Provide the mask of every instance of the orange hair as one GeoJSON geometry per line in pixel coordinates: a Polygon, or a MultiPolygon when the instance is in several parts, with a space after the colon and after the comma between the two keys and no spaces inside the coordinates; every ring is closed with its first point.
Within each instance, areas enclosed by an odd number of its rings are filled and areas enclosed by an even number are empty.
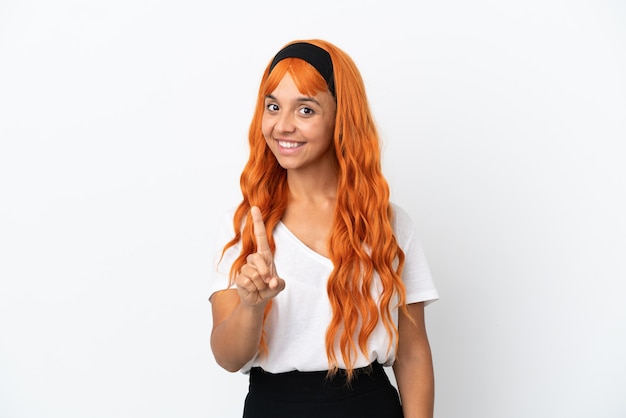
{"type": "MultiPolygon", "coordinates": [[[[359,351],[366,355],[366,343],[380,319],[389,335],[389,351],[393,341],[397,341],[397,329],[392,319],[391,310],[405,304],[405,292],[401,277],[405,257],[392,231],[388,184],[382,173],[379,138],[368,104],[364,85],[360,73],[351,58],[336,46],[321,40],[306,41],[323,48],[330,54],[333,64],[337,109],[333,142],[339,170],[338,179],[337,202],[328,247],[334,268],[328,279],[327,291],[332,309],[332,319],[326,332],[326,350],[329,363],[329,373],[334,374],[338,369],[336,347],[340,351],[349,379],[353,376],[353,366],[359,351]],[[370,292],[377,272],[383,289],[379,299],[375,300],[370,292]]],[[[256,107],[249,131],[250,156],[239,179],[243,198],[236,211],[233,222],[235,237],[224,247],[224,252],[241,240],[241,253],[232,265],[230,273],[231,282],[246,262],[247,255],[255,251],[255,242],[250,215],[250,206],[259,206],[265,223],[270,248],[276,250],[272,232],[282,217],[289,200],[286,170],[280,166],[265,141],[261,128],[265,97],[275,89],[285,73],[289,72],[301,93],[313,95],[328,88],[325,80],[311,65],[297,58],[288,58],[279,62],[270,72],[269,64],[263,75],[258,94],[256,107]]],[[[265,354],[268,349],[263,335],[260,350],[265,354]]],[[[271,306],[271,302],[266,309],[266,318],[271,306]]]]}

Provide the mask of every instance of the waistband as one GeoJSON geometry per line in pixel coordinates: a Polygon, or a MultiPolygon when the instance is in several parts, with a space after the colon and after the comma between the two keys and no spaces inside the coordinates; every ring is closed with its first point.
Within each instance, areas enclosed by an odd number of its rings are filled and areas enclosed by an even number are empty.
{"type": "Polygon", "coordinates": [[[348,383],[346,370],[340,370],[333,376],[327,376],[327,371],[309,372],[294,371],[275,374],[267,372],[259,367],[253,367],[250,371],[249,394],[258,395],[275,400],[306,401],[304,400],[326,400],[339,399],[371,391],[391,384],[388,377],[381,364],[375,361],[367,367],[355,369],[353,379],[348,383]]]}

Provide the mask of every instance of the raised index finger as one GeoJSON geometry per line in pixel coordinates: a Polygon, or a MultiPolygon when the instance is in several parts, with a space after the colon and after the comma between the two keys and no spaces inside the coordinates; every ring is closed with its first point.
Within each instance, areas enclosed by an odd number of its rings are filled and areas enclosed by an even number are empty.
{"type": "Polygon", "coordinates": [[[262,253],[266,253],[271,251],[268,241],[267,236],[266,230],[259,207],[253,206],[251,208],[251,212],[253,223],[253,231],[255,236],[257,248],[257,252],[262,253]]]}

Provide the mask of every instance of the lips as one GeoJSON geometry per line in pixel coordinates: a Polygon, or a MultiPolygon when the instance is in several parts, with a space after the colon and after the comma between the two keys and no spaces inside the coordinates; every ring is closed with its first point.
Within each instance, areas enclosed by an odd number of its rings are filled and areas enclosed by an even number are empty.
{"type": "Polygon", "coordinates": [[[286,149],[294,149],[304,145],[304,142],[289,141],[277,140],[279,147],[286,149]]]}

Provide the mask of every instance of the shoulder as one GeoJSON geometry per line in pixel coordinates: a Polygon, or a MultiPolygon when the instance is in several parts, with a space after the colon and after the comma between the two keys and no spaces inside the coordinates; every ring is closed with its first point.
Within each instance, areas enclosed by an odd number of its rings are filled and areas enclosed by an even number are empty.
{"type": "Polygon", "coordinates": [[[415,233],[415,225],[411,216],[404,208],[393,202],[390,202],[392,211],[391,218],[392,227],[395,235],[401,247],[407,244],[411,240],[415,233]]]}
{"type": "Polygon", "coordinates": [[[232,224],[238,205],[232,205],[224,208],[215,215],[218,216],[217,221],[220,226],[228,225],[229,228],[232,229],[232,224]]]}
{"type": "Polygon", "coordinates": [[[237,206],[228,206],[215,212],[214,219],[215,234],[214,237],[214,247],[221,249],[228,242],[233,239],[235,235],[234,224],[234,218],[237,206]]]}
{"type": "Polygon", "coordinates": [[[392,210],[392,223],[402,225],[408,224],[412,224],[413,223],[410,215],[404,208],[393,202],[389,202],[392,210]]]}
{"type": "Polygon", "coordinates": [[[222,215],[224,218],[232,220],[238,207],[238,204],[233,204],[222,209],[222,215]]]}

